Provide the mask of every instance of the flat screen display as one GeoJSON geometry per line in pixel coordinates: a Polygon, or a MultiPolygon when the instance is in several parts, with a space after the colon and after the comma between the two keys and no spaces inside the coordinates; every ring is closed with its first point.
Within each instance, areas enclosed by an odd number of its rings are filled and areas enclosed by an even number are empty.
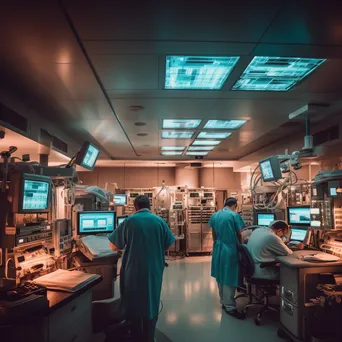
{"type": "Polygon", "coordinates": [[[93,211],[91,212],[79,212],[78,217],[78,235],[104,234],[108,234],[114,231],[115,227],[115,212],[107,212],[93,211]]]}
{"type": "Polygon", "coordinates": [[[335,188],[331,188],[329,189],[330,191],[330,196],[337,196],[337,189],[335,188]]]}
{"type": "Polygon", "coordinates": [[[303,242],[305,238],[307,231],[306,229],[292,229],[291,240],[292,241],[298,241],[303,242]]]}
{"type": "Polygon", "coordinates": [[[311,222],[310,215],[310,207],[288,207],[288,224],[293,225],[310,226],[310,220],[311,222]]]}
{"type": "Polygon", "coordinates": [[[314,215],[319,215],[320,213],[320,209],[318,208],[310,208],[310,213],[314,215]]]}
{"type": "Polygon", "coordinates": [[[50,183],[48,182],[32,180],[24,179],[23,189],[22,206],[23,211],[45,210],[49,208],[49,195],[50,183]]]}
{"type": "Polygon", "coordinates": [[[271,180],[275,179],[274,178],[274,174],[272,168],[271,162],[269,160],[263,161],[265,162],[260,163],[260,167],[262,175],[264,181],[271,180]]]}
{"type": "Polygon", "coordinates": [[[94,167],[100,152],[101,151],[94,146],[95,145],[90,144],[89,145],[84,155],[83,159],[80,164],[82,166],[88,169],[93,169],[94,167]]]}
{"type": "Polygon", "coordinates": [[[114,201],[115,205],[122,206],[122,205],[126,205],[127,203],[127,198],[125,194],[115,194],[114,197],[114,201]]]}
{"type": "Polygon", "coordinates": [[[117,221],[117,226],[118,226],[123,222],[125,221],[128,216],[118,216],[117,221]]]}
{"type": "Polygon", "coordinates": [[[271,222],[275,220],[275,214],[271,213],[257,213],[257,225],[262,226],[269,226],[271,222]]]}

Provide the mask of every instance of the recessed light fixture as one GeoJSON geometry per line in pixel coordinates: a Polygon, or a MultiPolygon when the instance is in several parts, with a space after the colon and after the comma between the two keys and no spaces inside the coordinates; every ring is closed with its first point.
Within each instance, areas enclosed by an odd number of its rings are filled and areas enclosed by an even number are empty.
{"type": "Polygon", "coordinates": [[[162,149],[160,150],[165,151],[184,151],[186,147],[178,146],[164,146],[160,148],[162,149]]]}
{"type": "Polygon", "coordinates": [[[277,57],[255,56],[233,87],[232,90],[263,91],[287,91],[290,89],[306,77],[318,67],[326,61],[326,59],[306,58],[302,58],[296,57],[292,58],[286,57],[277,57]]]}
{"type": "Polygon", "coordinates": [[[224,83],[238,61],[240,57],[220,57],[198,56],[166,56],[166,63],[165,89],[203,89],[216,90],[221,89],[224,83]]]}
{"type": "Polygon", "coordinates": [[[147,124],[144,122],[137,122],[133,125],[140,126],[138,127],[142,126],[145,126],[147,124]]]}
{"type": "Polygon", "coordinates": [[[204,127],[204,129],[238,129],[243,126],[244,123],[245,125],[246,120],[208,120],[208,121],[204,127]]]}
{"type": "Polygon", "coordinates": [[[195,132],[183,131],[163,131],[162,134],[162,138],[165,139],[190,139],[193,137],[194,133],[195,132]]]}
{"type": "Polygon", "coordinates": [[[208,154],[208,152],[200,151],[194,152],[196,151],[189,151],[191,152],[186,152],[186,155],[197,156],[204,156],[208,154]]]}
{"type": "Polygon", "coordinates": [[[196,140],[191,144],[195,146],[197,145],[198,146],[215,146],[219,144],[220,144],[221,141],[217,140],[196,140]]]}
{"type": "Polygon", "coordinates": [[[231,135],[231,133],[227,132],[200,132],[198,136],[197,135],[197,139],[225,139],[231,135]]]}
{"type": "Polygon", "coordinates": [[[143,137],[148,136],[148,133],[142,132],[140,133],[138,133],[137,136],[143,137]]]}
{"type": "Polygon", "coordinates": [[[144,107],[139,105],[131,105],[133,106],[129,106],[129,109],[132,111],[139,111],[144,110],[144,107]]]}
{"type": "Polygon", "coordinates": [[[188,119],[164,119],[163,121],[162,128],[165,129],[192,129],[196,128],[201,124],[202,120],[198,119],[190,120],[192,119],[186,120],[188,119]]]}
{"type": "Polygon", "coordinates": [[[160,155],[167,156],[181,156],[183,152],[173,151],[164,151],[160,153],[162,154],[160,155]]]}
{"type": "Polygon", "coordinates": [[[213,150],[215,146],[190,146],[188,149],[188,151],[209,151],[213,150]]]}

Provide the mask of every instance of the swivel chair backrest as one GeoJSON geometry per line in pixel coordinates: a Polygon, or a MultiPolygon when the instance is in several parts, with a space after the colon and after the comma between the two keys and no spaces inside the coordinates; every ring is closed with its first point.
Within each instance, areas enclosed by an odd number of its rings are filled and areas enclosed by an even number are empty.
{"type": "Polygon", "coordinates": [[[255,265],[253,260],[246,245],[241,244],[243,245],[239,245],[239,276],[241,281],[245,277],[247,281],[252,278],[253,275],[255,271],[255,265]]]}

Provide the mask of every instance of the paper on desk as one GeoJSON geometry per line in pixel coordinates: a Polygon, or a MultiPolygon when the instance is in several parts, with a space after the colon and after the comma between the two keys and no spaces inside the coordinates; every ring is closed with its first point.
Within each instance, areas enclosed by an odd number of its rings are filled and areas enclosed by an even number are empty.
{"type": "Polygon", "coordinates": [[[103,257],[115,254],[110,248],[109,243],[108,237],[106,236],[98,236],[90,235],[81,238],[82,243],[89,251],[94,257],[103,257]]]}
{"type": "Polygon", "coordinates": [[[98,279],[100,276],[96,274],[89,274],[79,271],[58,270],[48,274],[35,279],[34,282],[47,288],[53,290],[57,290],[69,292],[75,292],[79,290],[87,285],[94,280],[98,279]]]}

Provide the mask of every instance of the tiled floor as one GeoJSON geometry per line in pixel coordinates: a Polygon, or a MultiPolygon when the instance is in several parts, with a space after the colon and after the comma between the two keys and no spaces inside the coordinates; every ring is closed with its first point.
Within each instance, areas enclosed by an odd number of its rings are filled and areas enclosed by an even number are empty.
{"type": "Polygon", "coordinates": [[[270,342],[283,341],[277,337],[277,323],[270,320],[265,321],[264,325],[259,327],[254,324],[254,315],[253,311],[249,312],[250,316],[246,320],[242,321],[237,320],[229,316],[221,310],[217,290],[215,279],[210,277],[211,257],[191,257],[182,260],[172,261],[169,262],[169,267],[165,269],[162,295],[163,309],[160,315],[157,327],[160,332],[157,336],[157,342],[186,342],[190,341],[203,342],[211,341],[216,342],[226,341],[243,342],[247,342],[251,341],[258,342],[262,342],[266,341],[270,342]]]}

